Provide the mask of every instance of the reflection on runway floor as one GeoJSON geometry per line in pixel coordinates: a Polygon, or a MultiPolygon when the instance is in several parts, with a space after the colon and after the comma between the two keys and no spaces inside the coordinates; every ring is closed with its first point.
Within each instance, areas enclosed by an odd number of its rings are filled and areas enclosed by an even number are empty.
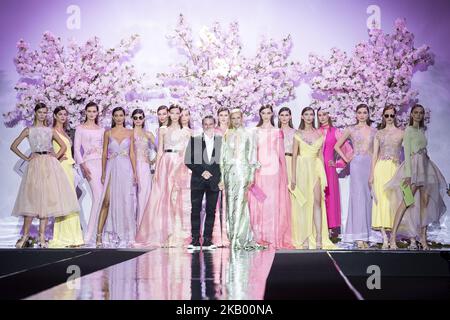
{"type": "Polygon", "coordinates": [[[85,276],[82,269],[80,278],[57,286],[27,298],[28,299],[50,299],[65,300],[69,299],[92,300],[218,300],[236,299],[263,300],[266,282],[275,255],[275,250],[247,251],[240,250],[236,251],[225,248],[220,248],[213,251],[195,251],[191,253],[184,249],[170,248],[151,251],[138,257],[85,276]]]}

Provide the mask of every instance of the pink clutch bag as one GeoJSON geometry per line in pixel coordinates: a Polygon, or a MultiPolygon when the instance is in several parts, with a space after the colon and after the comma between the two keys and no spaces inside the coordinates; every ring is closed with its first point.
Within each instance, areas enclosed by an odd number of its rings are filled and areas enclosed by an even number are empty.
{"type": "Polygon", "coordinates": [[[256,201],[263,202],[267,197],[265,194],[257,185],[253,184],[249,189],[249,190],[253,196],[258,200],[256,201]]]}

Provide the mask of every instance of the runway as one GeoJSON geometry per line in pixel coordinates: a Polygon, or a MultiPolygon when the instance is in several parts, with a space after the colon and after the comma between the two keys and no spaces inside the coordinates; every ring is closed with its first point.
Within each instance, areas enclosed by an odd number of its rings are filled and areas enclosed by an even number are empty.
{"type": "Polygon", "coordinates": [[[292,250],[237,251],[221,248],[211,251],[193,251],[173,248],[148,250],[100,249],[0,249],[0,300],[26,299],[31,300],[338,300],[421,299],[450,299],[450,251],[441,250],[423,251],[384,251],[376,250],[354,251],[312,251],[292,250]]]}

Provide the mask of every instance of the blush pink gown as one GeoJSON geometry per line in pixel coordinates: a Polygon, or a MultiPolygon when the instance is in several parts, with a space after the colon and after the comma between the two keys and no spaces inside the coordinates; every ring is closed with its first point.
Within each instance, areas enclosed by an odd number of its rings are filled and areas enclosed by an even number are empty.
{"type": "Polygon", "coordinates": [[[139,136],[135,133],[134,135],[135,143],[136,165],[137,173],[139,181],[138,186],[138,211],[137,221],[139,226],[145,209],[149,203],[150,199],[152,182],[152,175],[150,169],[150,151],[153,146],[151,142],[147,137],[143,136],[139,136]]]}
{"type": "Polygon", "coordinates": [[[183,196],[187,193],[186,188],[190,183],[190,178],[188,170],[184,163],[184,155],[186,147],[191,135],[190,129],[186,128],[173,130],[169,128],[163,127],[159,129],[168,132],[164,135],[163,150],[157,150],[162,153],[156,165],[155,172],[157,179],[153,181],[152,190],[148,206],[144,210],[141,222],[136,237],[136,247],[178,247],[189,243],[191,238],[190,231],[190,200],[183,196]],[[165,152],[165,150],[178,151],[176,152],[165,152]]]}
{"type": "Polygon", "coordinates": [[[285,154],[284,145],[284,138],[283,131],[277,128],[267,129],[257,128],[257,158],[261,167],[256,170],[254,184],[264,193],[266,198],[262,201],[256,198],[252,192],[248,193],[252,231],[254,232],[255,240],[258,244],[268,245],[274,248],[292,248],[291,233],[291,203],[288,188],[288,181],[285,154]]]}

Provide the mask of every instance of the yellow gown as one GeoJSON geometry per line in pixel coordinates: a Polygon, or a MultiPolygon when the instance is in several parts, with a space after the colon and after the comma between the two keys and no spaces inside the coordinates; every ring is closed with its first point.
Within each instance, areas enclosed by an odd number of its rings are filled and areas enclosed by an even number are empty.
{"type": "MultiPolygon", "coordinates": [[[[49,248],[61,248],[73,246],[82,246],[84,243],[78,211],[62,217],[55,218],[53,234],[53,239],[49,243],[49,248]]],[[[64,155],[67,159],[60,162],[72,186],[75,188],[74,181],[73,165],[75,162],[72,156],[71,148],[71,144],[68,138],[60,134],[59,135],[66,145],[67,149],[64,155]]],[[[57,153],[61,147],[54,141],[53,144],[54,151],[57,153]]]]}
{"type": "Polygon", "coordinates": [[[292,240],[295,247],[301,249],[305,241],[308,240],[309,249],[316,249],[316,232],[313,219],[314,201],[314,187],[318,181],[322,192],[321,210],[322,214],[322,249],[335,249],[336,247],[331,241],[328,236],[328,228],[325,201],[325,189],[327,185],[327,180],[323,162],[320,157],[321,150],[324,140],[323,136],[315,141],[311,144],[306,143],[297,132],[294,137],[298,141],[299,147],[299,154],[297,159],[296,180],[296,189],[292,191],[292,240]]]}
{"type": "Polygon", "coordinates": [[[390,197],[389,191],[385,189],[385,185],[393,178],[398,169],[403,136],[402,132],[399,128],[393,132],[389,131],[386,129],[382,129],[377,132],[375,136],[379,143],[379,150],[378,157],[374,169],[374,174],[373,187],[375,195],[372,206],[372,228],[378,230],[382,228],[390,230],[393,226],[396,211],[400,203],[401,199],[396,199],[399,197],[390,197]]]}

